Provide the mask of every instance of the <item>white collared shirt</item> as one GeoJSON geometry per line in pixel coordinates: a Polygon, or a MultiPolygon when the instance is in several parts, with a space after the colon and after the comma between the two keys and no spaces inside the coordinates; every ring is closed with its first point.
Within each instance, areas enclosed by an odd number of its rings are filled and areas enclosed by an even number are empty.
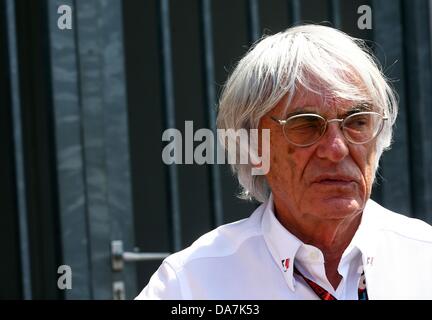
{"type": "Polygon", "coordinates": [[[363,212],[361,223],[350,244],[343,254],[338,267],[342,280],[335,291],[326,277],[323,253],[317,248],[302,242],[279,223],[273,211],[273,201],[272,196],[256,210],[249,218],[222,226],[202,236],[189,247],[166,258],[162,264],[136,299],[258,299],[320,299],[299,275],[293,273],[293,263],[302,274],[315,282],[339,299],[358,299],[358,287],[361,274],[364,268],[369,299],[432,299],[432,227],[424,222],[394,213],[369,200],[363,212]]]}

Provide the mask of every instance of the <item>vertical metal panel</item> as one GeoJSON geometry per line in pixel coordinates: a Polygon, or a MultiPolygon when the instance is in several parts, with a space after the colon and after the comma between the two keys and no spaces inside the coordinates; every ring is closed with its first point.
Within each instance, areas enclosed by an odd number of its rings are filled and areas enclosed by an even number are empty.
{"type": "Polygon", "coordinates": [[[429,0],[429,26],[430,40],[430,45],[431,59],[432,61],[432,0],[429,0]]]}
{"type": "MultiPolygon", "coordinates": [[[[248,15],[244,1],[218,0],[213,2],[212,8],[213,26],[213,43],[215,67],[214,71],[215,75],[216,83],[221,84],[226,82],[228,74],[234,67],[239,59],[244,55],[247,50],[246,44],[250,42],[248,26],[248,15]],[[231,10],[225,10],[228,6],[231,10]]],[[[236,196],[239,191],[238,181],[233,175],[229,165],[220,165],[223,205],[224,223],[235,221],[249,216],[255,207],[255,203],[240,200],[236,196]]]]}
{"type": "MultiPolygon", "coordinates": [[[[216,136],[216,97],[215,86],[214,63],[213,34],[211,7],[211,0],[202,0],[202,23],[204,50],[204,55],[206,83],[206,99],[207,105],[209,126],[216,136]]],[[[220,168],[218,164],[214,164],[210,166],[211,174],[213,212],[215,225],[218,226],[222,224],[224,220],[223,215],[223,210],[221,188],[220,168]]]]}
{"type": "MultiPolygon", "coordinates": [[[[132,250],[134,246],[134,234],[131,191],[130,162],[127,113],[126,90],[123,44],[122,11],[121,0],[101,0],[100,14],[101,20],[101,67],[103,71],[101,80],[103,87],[102,97],[104,106],[103,108],[105,156],[107,183],[107,199],[111,229],[111,240],[119,239],[123,241],[126,250],[132,250]]],[[[113,280],[125,281],[126,298],[133,298],[136,292],[136,267],[135,263],[128,263],[121,274],[114,274],[113,280]]],[[[107,245],[106,238],[103,244],[107,245]]],[[[110,282],[109,278],[104,281],[110,282]]]]}
{"type": "Polygon", "coordinates": [[[260,15],[259,4],[258,0],[248,0],[249,23],[250,36],[251,42],[254,42],[259,39],[261,35],[260,26],[260,15]]]}
{"type": "Polygon", "coordinates": [[[73,290],[66,290],[66,299],[92,299],[91,288],[91,278],[88,245],[86,201],[85,172],[83,157],[81,124],[82,118],[79,97],[79,82],[78,63],[76,54],[77,49],[75,41],[77,29],[78,29],[74,20],[72,30],[60,30],[57,25],[58,14],[57,10],[60,5],[69,5],[72,9],[75,16],[76,8],[73,1],[56,0],[48,2],[50,23],[49,21],[51,52],[52,87],[57,161],[57,174],[58,178],[60,217],[62,244],[63,262],[71,267],[73,274],[73,290]]]}
{"type": "MultiPolygon", "coordinates": [[[[124,214],[123,219],[127,220],[132,219],[130,215],[130,202],[127,195],[129,189],[128,178],[129,174],[128,155],[119,155],[127,149],[125,123],[125,114],[124,87],[121,85],[117,87],[112,86],[123,80],[122,42],[120,38],[121,30],[115,31],[109,27],[113,24],[118,26],[120,14],[113,16],[113,11],[107,7],[112,5],[105,0],[91,1],[76,0],[76,5],[78,34],[81,106],[84,152],[84,160],[86,171],[87,203],[88,223],[91,259],[91,278],[93,299],[112,299],[112,273],[110,261],[110,242],[112,234],[119,235],[119,228],[123,225],[118,223],[119,215],[124,214]],[[119,199],[122,195],[126,197],[124,207],[119,204],[119,199]],[[119,192],[116,188],[124,188],[124,193],[119,192]],[[125,137],[113,137],[123,133],[125,137]],[[112,118],[118,116],[117,120],[112,118]]],[[[118,3],[112,10],[120,10],[118,3]]],[[[132,222],[128,221],[124,226],[132,222]]]]}
{"type": "Polygon", "coordinates": [[[403,31],[400,23],[401,19],[400,3],[397,1],[375,0],[373,2],[374,26],[373,31],[374,41],[380,45],[376,47],[376,54],[378,58],[383,65],[388,77],[397,80],[393,83],[399,95],[399,112],[398,117],[394,131],[394,143],[390,151],[385,152],[381,160],[381,172],[383,179],[377,178],[381,198],[380,200],[384,206],[394,211],[406,214],[411,214],[411,202],[410,159],[409,132],[407,114],[411,112],[407,105],[405,89],[406,81],[405,79],[406,75],[403,63],[404,58],[403,49],[403,31]]]}
{"type": "MultiPolygon", "coordinates": [[[[179,190],[181,221],[182,247],[188,246],[215,224],[211,198],[212,198],[211,166],[206,164],[200,165],[196,163],[196,147],[203,144],[194,140],[198,128],[208,128],[208,114],[206,98],[206,83],[202,33],[201,10],[200,1],[189,1],[188,6],[184,6],[184,1],[170,1],[170,8],[171,15],[170,26],[172,31],[171,38],[172,58],[175,105],[176,128],[184,132],[184,164],[177,166],[179,185],[179,190]],[[193,122],[184,122],[192,119],[193,122]],[[189,128],[185,128],[186,123],[189,128]]],[[[201,141],[214,142],[205,138],[201,141]]],[[[156,141],[160,141],[160,132],[156,141]]],[[[164,164],[165,171],[169,168],[164,164]]]]}
{"type": "MultiPolygon", "coordinates": [[[[21,197],[17,179],[17,167],[19,163],[14,155],[21,156],[13,145],[16,139],[14,124],[17,120],[15,116],[16,112],[13,95],[18,93],[12,91],[16,89],[13,84],[12,78],[17,78],[17,75],[12,72],[10,57],[13,52],[10,47],[10,29],[7,24],[12,20],[6,16],[11,12],[7,10],[6,1],[0,1],[0,69],[4,72],[0,72],[0,178],[0,241],[3,245],[2,250],[3,263],[0,264],[0,274],[1,278],[0,295],[0,299],[22,299],[24,295],[24,284],[21,276],[23,267],[21,256],[26,253],[23,247],[20,229],[20,206],[19,202],[21,197]]],[[[29,244],[24,244],[25,247],[29,247],[29,244]]]]}
{"type": "Polygon", "coordinates": [[[112,274],[110,259],[110,240],[123,240],[128,251],[134,245],[129,163],[129,155],[123,53],[123,39],[120,1],[100,0],[91,2],[78,0],[74,2],[50,2],[50,12],[51,50],[53,70],[53,90],[55,110],[57,153],[64,260],[66,264],[71,265],[74,277],[73,290],[67,291],[67,298],[81,298],[108,299],[112,298],[112,280],[126,281],[127,297],[131,299],[136,292],[136,274],[134,265],[127,265],[122,274],[112,274]],[[72,7],[74,19],[72,30],[58,30],[57,25],[57,7],[65,3],[72,7]]]}
{"type": "Polygon", "coordinates": [[[331,20],[335,28],[340,28],[341,26],[341,13],[340,0],[330,0],[330,10],[331,20]]]}
{"type": "Polygon", "coordinates": [[[12,113],[14,133],[15,161],[15,169],[17,193],[18,218],[19,224],[20,252],[22,280],[23,299],[32,299],[30,258],[28,232],[28,228],[26,194],[26,182],[24,170],[22,130],[21,117],[21,107],[19,81],[17,51],[15,20],[15,5],[14,0],[6,0],[6,11],[9,57],[12,106],[12,113]]]}
{"type": "Polygon", "coordinates": [[[431,37],[429,28],[430,18],[428,4],[427,0],[421,0],[413,2],[403,1],[405,51],[407,74],[407,83],[409,107],[410,143],[411,164],[413,208],[416,217],[431,222],[432,202],[432,126],[429,124],[432,123],[432,75],[431,50],[430,41],[431,37]]]}
{"type": "Polygon", "coordinates": [[[52,95],[50,56],[47,1],[38,2],[28,1],[16,1],[16,26],[22,120],[22,131],[24,146],[24,159],[26,179],[26,183],[29,241],[31,256],[32,288],[32,297],[40,299],[45,298],[60,298],[64,294],[57,288],[57,268],[61,262],[60,247],[61,240],[58,231],[58,207],[55,151],[52,95]]]}
{"type": "Polygon", "coordinates": [[[81,106],[84,154],[84,161],[86,174],[88,229],[89,237],[91,286],[92,285],[92,299],[109,299],[111,288],[109,280],[111,276],[109,261],[110,252],[107,241],[110,237],[110,227],[109,210],[107,201],[107,178],[105,152],[104,129],[103,75],[101,70],[102,58],[100,32],[101,19],[99,14],[100,6],[100,1],[84,1],[76,0],[79,58],[81,106]]]}
{"type": "Polygon", "coordinates": [[[301,21],[301,7],[300,0],[290,0],[290,5],[291,21],[291,25],[294,25],[301,21]]]}
{"type": "MultiPolygon", "coordinates": [[[[171,236],[169,224],[170,216],[169,203],[167,203],[168,181],[166,174],[167,167],[161,160],[161,155],[160,151],[162,146],[161,135],[164,126],[163,121],[162,86],[162,58],[159,52],[158,22],[159,14],[159,1],[123,0],[123,22],[126,70],[129,130],[133,203],[135,225],[136,245],[143,252],[167,252],[172,250],[171,236]]],[[[139,291],[143,288],[159,265],[159,260],[137,263],[139,291]]]]}
{"type": "MultiPolygon", "coordinates": [[[[174,91],[173,74],[172,59],[171,38],[170,13],[169,0],[160,0],[160,30],[162,38],[162,42],[163,76],[164,91],[166,119],[165,118],[167,128],[175,128],[175,112],[174,91]]],[[[170,182],[170,190],[171,224],[173,232],[173,250],[177,251],[181,249],[181,237],[180,204],[178,185],[178,174],[176,164],[171,164],[168,169],[170,182]]]]}

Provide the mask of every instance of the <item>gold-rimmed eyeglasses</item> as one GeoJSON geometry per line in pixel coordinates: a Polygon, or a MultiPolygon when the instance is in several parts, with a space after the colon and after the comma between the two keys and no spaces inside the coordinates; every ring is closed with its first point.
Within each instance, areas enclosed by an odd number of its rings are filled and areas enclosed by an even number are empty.
{"type": "Polygon", "coordinates": [[[319,140],[326,132],[328,124],[332,122],[339,122],[343,135],[350,143],[357,144],[364,144],[374,139],[380,133],[383,128],[384,122],[387,118],[376,112],[356,112],[342,119],[332,119],[328,120],[317,114],[309,113],[294,115],[285,120],[281,120],[271,116],[271,118],[282,126],[284,135],[288,142],[296,146],[302,147],[306,147],[310,146],[319,140]]]}

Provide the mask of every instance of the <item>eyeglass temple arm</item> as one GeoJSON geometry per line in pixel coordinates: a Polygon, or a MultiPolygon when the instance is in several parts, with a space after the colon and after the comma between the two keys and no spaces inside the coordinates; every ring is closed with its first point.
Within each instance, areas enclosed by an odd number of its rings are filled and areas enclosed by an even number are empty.
{"type": "Polygon", "coordinates": [[[279,124],[283,125],[284,124],[286,123],[286,120],[281,120],[276,118],[272,116],[270,116],[270,118],[279,124]]]}

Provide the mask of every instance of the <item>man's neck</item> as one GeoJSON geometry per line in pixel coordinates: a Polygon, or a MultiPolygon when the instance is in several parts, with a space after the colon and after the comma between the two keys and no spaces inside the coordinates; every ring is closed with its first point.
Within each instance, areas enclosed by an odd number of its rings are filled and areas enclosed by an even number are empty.
{"type": "Polygon", "coordinates": [[[324,256],[326,273],[328,279],[334,288],[338,288],[337,287],[342,278],[337,270],[343,253],[350,243],[359,226],[361,219],[361,212],[341,219],[326,219],[318,220],[315,216],[306,214],[302,215],[300,219],[296,219],[294,216],[280,208],[275,201],[275,213],[278,220],[283,226],[304,243],[315,246],[321,250],[324,256]]]}

